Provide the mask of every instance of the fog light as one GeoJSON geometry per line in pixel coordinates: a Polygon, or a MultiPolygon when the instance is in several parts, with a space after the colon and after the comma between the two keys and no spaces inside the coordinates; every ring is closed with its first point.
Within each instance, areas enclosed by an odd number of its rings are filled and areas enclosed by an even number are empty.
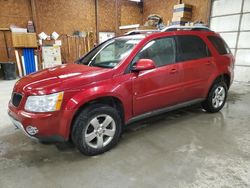
{"type": "Polygon", "coordinates": [[[32,136],[38,133],[38,129],[35,127],[31,126],[27,126],[26,129],[27,133],[32,136]]]}

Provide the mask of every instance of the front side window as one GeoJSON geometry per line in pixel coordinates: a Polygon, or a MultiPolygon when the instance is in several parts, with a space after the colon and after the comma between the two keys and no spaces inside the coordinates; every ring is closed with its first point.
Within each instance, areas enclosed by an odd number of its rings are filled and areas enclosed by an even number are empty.
{"type": "Polygon", "coordinates": [[[186,36],[182,35],[184,36],[177,36],[178,46],[178,51],[177,60],[180,61],[185,61],[203,58],[211,56],[211,54],[207,46],[204,41],[200,38],[196,36],[186,36]]]}
{"type": "Polygon", "coordinates": [[[164,38],[153,40],[146,44],[142,49],[136,56],[133,61],[132,64],[136,63],[139,59],[150,59],[154,61],[157,67],[158,67],[170,64],[175,62],[175,57],[176,51],[175,42],[174,38],[170,37],[166,38],[164,38]]]}

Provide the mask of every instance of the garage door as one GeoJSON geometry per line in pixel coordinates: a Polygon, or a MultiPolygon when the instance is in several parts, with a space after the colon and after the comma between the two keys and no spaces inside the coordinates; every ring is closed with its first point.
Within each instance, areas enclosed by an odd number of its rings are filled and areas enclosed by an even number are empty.
{"type": "Polygon", "coordinates": [[[231,49],[232,53],[236,56],[235,76],[235,80],[237,81],[250,82],[250,0],[212,0],[212,9],[210,21],[210,26],[212,30],[219,32],[226,41],[231,49]]]}

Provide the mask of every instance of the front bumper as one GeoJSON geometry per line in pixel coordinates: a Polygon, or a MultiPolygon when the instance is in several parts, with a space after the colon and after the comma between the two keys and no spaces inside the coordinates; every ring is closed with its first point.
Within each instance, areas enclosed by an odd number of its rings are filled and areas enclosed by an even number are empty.
{"type": "Polygon", "coordinates": [[[16,120],[10,115],[9,116],[11,121],[16,128],[21,130],[25,135],[33,139],[37,140],[37,138],[28,134],[24,128],[21,122],[20,122],[16,120]]]}
{"type": "Polygon", "coordinates": [[[64,115],[62,111],[47,113],[33,113],[27,112],[21,109],[18,109],[11,104],[9,104],[9,108],[8,113],[12,122],[16,128],[21,129],[24,134],[30,138],[37,140],[39,140],[45,142],[63,142],[68,140],[68,130],[67,126],[68,120],[64,119],[64,115]],[[37,129],[38,130],[36,134],[32,135],[31,135],[26,131],[27,127],[33,127],[37,129]]]}

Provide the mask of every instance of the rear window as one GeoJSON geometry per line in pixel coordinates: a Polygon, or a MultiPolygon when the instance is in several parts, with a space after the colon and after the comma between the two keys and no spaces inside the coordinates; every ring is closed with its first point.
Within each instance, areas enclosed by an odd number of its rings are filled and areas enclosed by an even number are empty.
{"type": "Polygon", "coordinates": [[[216,49],[220,55],[228,54],[231,53],[229,48],[225,42],[220,38],[215,36],[208,36],[209,41],[211,42],[216,49]]]}
{"type": "Polygon", "coordinates": [[[196,36],[191,36],[177,36],[178,46],[178,51],[177,60],[180,61],[185,61],[203,58],[211,56],[211,54],[205,42],[200,38],[196,36]]]}

